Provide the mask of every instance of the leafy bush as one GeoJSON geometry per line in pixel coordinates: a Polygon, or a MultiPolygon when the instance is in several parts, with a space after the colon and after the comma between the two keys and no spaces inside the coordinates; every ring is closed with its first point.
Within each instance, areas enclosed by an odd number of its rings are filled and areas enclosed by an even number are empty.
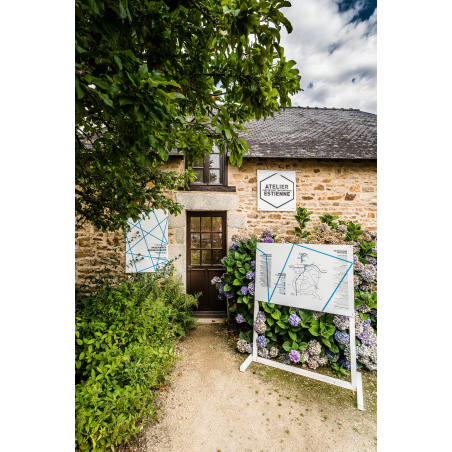
{"type": "MultiPolygon", "coordinates": [[[[376,371],[377,353],[376,337],[377,323],[377,254],[376,233],[362,230],[361,225],[341,221],[334,223],[337,217],[326,214],[320,217],[321,224],[311,232],[303,231],[310,214],[306,209],[298,208],[296,218],[299,225],[296,236],[277,239],[271,230],[266,229],[260,237],[252,236],[242,237],[234,236],[226,257],[222,261],[225,272],[222,277],[212,280],[220,292],[219,297],[228,299],[229,306],[238,323],[253,327],[254,291],[256,248],[260,242],[327,244],[346,244],[354,246],[355,322],[358,366],[376,371]]],[[[258,352],[260,356],[267,357],[272,355],[269,350],[278,348],[280,358],[284,363],[295,362],[305,363],[312,369],[329,364],[339,376],[347,374],[346,369],[350,371],[350,350],[349,321],[347,317],[267,303],[258,303],[265,320],[265,331],[262,335],[258,352]]],[[[249,351],[249,343],[252,339],[252,330],[241,332],[239,348],[242,352],[249,351]]]]}
{"type": "Polygon", "coordinates": [[[184,334],[189,329],[195,327],[195,320],[189,316],[190,310],[197,305],[197,297],[182,293],[181,282],[175,279],[172,272],[164,279],[165,270],[156,274],[137,275],[113,288],[103,288],[91,296],[78,296],[76,315],[76,448],[80,450],[106,450],[130,437],[142,429],[145,421],[156,417],[153,408],[154,396],[152,390],[164,383],[175,357],[173,350],[173,338],[184,334]]]}

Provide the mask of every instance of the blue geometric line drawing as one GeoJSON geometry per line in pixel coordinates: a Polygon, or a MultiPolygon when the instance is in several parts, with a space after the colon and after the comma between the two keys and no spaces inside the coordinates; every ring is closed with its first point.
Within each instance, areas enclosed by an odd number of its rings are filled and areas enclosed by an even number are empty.
{"type": "MultiPolygon", "coordinates": [[[[351,268],[353,265],[353,263],[351,263],[351,264],[344,275],[336,288],[333,293],[330,297],[328,301],[323,308],[321,312],[324,312],[325,309],[328,304],[332,298],[342,282],[345,277],[348,273],[348,272],[351,268]]],[[[348,260],[347,262],[349,262],[348,260]]]]}
{"type": "MultiPolygon", "coordinates": [[[[285,268],[291,254],[294,246],[296,246],[310,250],[339,260],[349,263],[350,265],[340,281],[330,297],[321,312],[323,312],[333,297],[345,277],[353,266],[353,262],[343,259],[339,258],[336,256],[319,251],[308,247],[297,244],[292,244],[292,247],[291,247],[283,267],[281,271],[279,272],[279,276],[271,295],[272,296],[267,295],[268,301],[266,302],[270,303],[275,291],[277,287],[281,276],[285,268]]],[[[266,257],[267,271],[267,291],[268,293],[269,284],[268,273],[267,254],[258,248],[255,248],[266,257]]]]}
{"type": "Polygon", "coordinates": [[[127,244],[126,255],[132,258],[133,266],[136,273],[148,271],[155,271],[169,260],[164,255],[162,258],[162,252],[167,253],[168,240],[167,239],[168,215],[162,210],[152,211],[153,215],[140,218],[134,223],[128,220],[130,228],[126,236],[127,244]],[[135,229],[141,232],[141,237],[133,245],[129,239],[129,234],[135,229]],[[137,265],[136,257],[140,257],[139,261],[144,260],[142,264],[137,265]],[[164,215],[160,222],[156,213],[160,216],[164,215]],[[151,252],[154,248],[154,253],[151,252]],[[146,267],[141,269],[140,267],[146,267]]]}

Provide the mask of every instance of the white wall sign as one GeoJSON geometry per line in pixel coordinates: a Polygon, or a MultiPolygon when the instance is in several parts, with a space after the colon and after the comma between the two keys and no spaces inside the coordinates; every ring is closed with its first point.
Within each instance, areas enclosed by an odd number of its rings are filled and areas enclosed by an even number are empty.
{"type": "Polygon", "coordinates": [[[256,287],[255,298],[260,301],[348,316],[354,316],[353,247],[350,245],[325,245],[262,243],[258,243],[256,257],[256,287]]]}
{"type": "Polygon", "coordinates": [[[257,333],[253,330],[253,351],[239,368],[243,373],[252,362],[256,362],[357,392],[357,409],[364,410],[362,383],[362,375],[356,371],[356,355],[354,305],[353,263],[353,247],[349,245],[323,245],[273,244],[258,243],[256,255],[256,268],[254,314],[255,319],[259,310],[258,301],[348,316],[350,317],[350,348],[351,382],[345,381],[309,371],[299,367],[290,366],[273,360],[262,358],[257,355],[257,333]]]}
{"type": "Polygon", "coordinates": [[[163,210],[155,210],[150,212],[148,217],[141,216],[135,224],[129,217],[128,223],[130,228],[126,235],[126,273],[155,272],[165,264],[168,260],[168,214],[163,210]]]}
{"type": "Polygon", "coordinates": [[[279,171],[257,170],[257,182],[258,200],[257,207],[258,211],[296,211],[296,175],[295,171],[279,171]]]}

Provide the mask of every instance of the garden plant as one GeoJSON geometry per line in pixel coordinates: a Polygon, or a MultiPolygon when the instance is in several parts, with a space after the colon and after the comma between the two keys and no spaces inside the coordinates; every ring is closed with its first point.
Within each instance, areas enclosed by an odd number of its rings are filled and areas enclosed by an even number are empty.
{"type": "Polygon", "coordinates": [[[137,274],[112,286],[99,285],[91,294],[78,293],[76,306],[75,359],[76,450],[104,451],[110,450],[140,431],[148,421],[156,418],[154,402],[171,369],[176,356],[174,352],[174,340],[196,325],[196,320],[190,316],[190,311],[197,306],[197,296],[185,294],[181,281],[175,278],[170,264],[154,274],[137,274]]]}
{"type": "Polygon", "coordinates": [[[295,236],[279,238],[269,229],[264,229],[260,236],[234,236],[226,257],[221,261],[225,272],[221,277],[216,277],[212,281],[219,291],[219,298],[228,300],[230,311],[241,328],[240,338],[237,343],[237,349],[243,353],[252,353],[252,334],[253,328],[257,333],[258,356],[270,359],[278,359],[287,364],[301,365],[315,370],[320,366],[330,366],[339,377],[350,374],[350,340],[356,340],[358,367],[373,371],[377,371],[377,232],[362,230],[361,225],[343,221],[335,222],[338,217],[325,214],[319,217],[320,223],[312,232],[304,230],[310,214],[306,209],[298,207],[296,218],[298,225],[295,236]],[[332,244],[353,245],[354,255],[354,274],[355,338],[349,338],[349,317],[259,302],[259,314],[253,323],[255,281],[256,249],[258,242],[269,243],[332,244]]]}

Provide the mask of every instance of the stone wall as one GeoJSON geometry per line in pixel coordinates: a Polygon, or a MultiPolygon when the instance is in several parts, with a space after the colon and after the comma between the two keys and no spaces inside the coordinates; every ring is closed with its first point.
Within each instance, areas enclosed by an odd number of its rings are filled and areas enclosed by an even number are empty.
{"type": "MultiPolygon", "coordinates": [[[[255,158],[245,158],[241,168],[229,165],[228,173],[229,185],[236,187],[237,192],[186,192],[180,191],[167,194],[185,207],[179,216],[169,215],[169,259],[178,258],[174,263],[177,273],[181,275],[185,284],[186,272],[186,211],[227,211],[227,233],[229,243],[233,234],[260,234],[264,228],[269,227],[281,236],[290,236],[295,233],[294,228],[297,224],[294,218],[294,212],[257,212],[257,170],[281,170],[296,171],[297,205],[305,207],[312,211],[311,220],[308,224],[310,229],[319,223],[318,216],[327,213],[340,216],[340,220],[351,220],[371,230],[377,230],[377,161],[361,160],[290,159],[283,160],[255,158]]],[[[84,230],[76,232],[76,282],[81,282],[94,269],[98,268],[100,258],[107,257],[115,243],[119,243],[121,235],[99,233],[88,227],[84,230]]],[[[184,163],[182,157],[171,157],[163,169],[174,171],[183,171],[184,163]]],[[[125,250],[121,250],[121,262],[125,263],[125,250]]]]}
{"type": "Polygon", "coordinates": [[[259,233],[266,227],[279,229],[279,234],[295,235],[294,227],[298,225],[294,219],[294,212],[257,212],[257,170],[279,170],[296,171],[296,200],[297,206],[303,206],[312,211],[311,220],[308,224],[308,229],[319,223],[318,216],[327,213],[340,216],[341,220],[356,222],[371,230],[377,230],[377,165],[376,161],[307,159],[289,159],[282,161],[274,159],[252,159],[245,159],[241,168],[229,166],[229,185],[237,186],[238,204],[236,220],[238,228],[251,233],[259,233]]]}

